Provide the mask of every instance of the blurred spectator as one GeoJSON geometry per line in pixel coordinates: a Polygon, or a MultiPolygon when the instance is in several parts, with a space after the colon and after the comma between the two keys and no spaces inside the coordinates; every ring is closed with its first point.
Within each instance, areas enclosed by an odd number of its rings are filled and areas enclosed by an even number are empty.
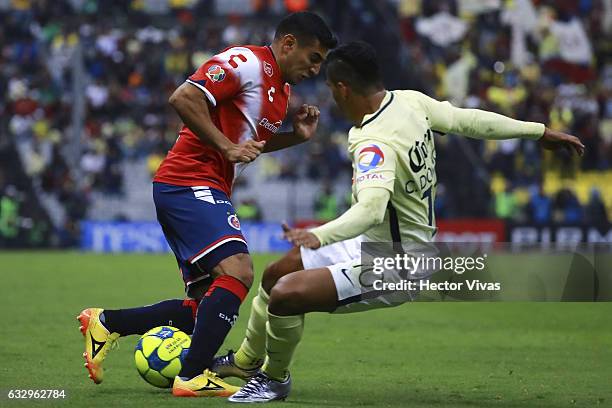
{"type": "Polygon", "coordinates": [[[309,5],[309,1],[307,0],[284,0],[284,3],[286,8],[288,12],[296,12],[303,11],[307,9],[309,5]]]}
{"type": "Polygon", "coordinates": [[[553,220],[560,223],[575,224],[583,222],[583,210],[575,194],[571,190],[564,188],[559,190],[554,200],[553,207],[553,220]]]}
{"type": "Polygon", "coordinates": [[[0,247],[15,247],[17,243],[20,219],[19,212],[20,212],[19,193],[15,186],[9,184],[4,190],[0,199],[0,247]]]}
{"type": "Polygon", "coordinates": [[[527,220],[533,223],[542,225],[551,222],[552,218],[552,200],[545,194],[542,185],[538,188],[534,188],[529,201],[526,206],[527,220]]]}
{"type": "Polygon", "coordinates": [[[416,25],[416,31],[421,35],[426,37],[435,45],[439,47],[445,47],[462,39],[468,28],[467,24],[462,20],[450,14],[444,2],[443,8],[437,13],[428,17],[418,18],[416,25]]]}
{"type": "Polygon", "coordinates": [[[585,208],[585,218],[587,222],[597,225],[606,225],[608,222],[608,217],[606,208],[601,196],[600,192],[597,188],[593,188],[590,193],[589,200],[585,208]]]}
{"type": "Polygon", "coordinates": [[[514,194],[513,188],[511,186],[507,186],[506,189],[495,194],[495,214],[497,218],[510,220],[514,218],[516,214],[517,208],[516,198],[514,194]]]}
{"type": "Polygon", "coordinates": [[[258,222],[263,220],[262,212],[256,200],[250,198],[244,200],[240,203],[236,209],[236,213],[238,217],[241,221],[253,221],[258,222]]]}
{"type": "Polygon", "coordinates": [[[336,196],[333,191],[331,184],[325,184],[322,191],[318,196],[315,201],[314,207],[315,211],[315,216],[317,220],[322,221],[329,221],[337,217],[339,209],[339,205],[338,200],[336,196]]]}

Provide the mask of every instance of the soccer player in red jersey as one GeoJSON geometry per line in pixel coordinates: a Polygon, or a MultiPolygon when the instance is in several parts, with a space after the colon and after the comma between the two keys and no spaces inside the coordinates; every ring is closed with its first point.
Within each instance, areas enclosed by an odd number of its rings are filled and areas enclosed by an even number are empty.
{"type": "Polygon", "coordinates": [[[119,337],[143,333],[156,326],[171,325],[193,335],[191,345],[172,389],[175,396],[230,396],[239,388],[226,383],[210,370],[214,356],[237,318],[239,308],[253,281],[252,262],[230,197],[236,166],[251,162],[261,154],[289,147],[309,140],[316,131],[319,113],[315,106],[303,105],[293,118],[293,132],[279,132],[286,118],[291,85],[318,74],[328,51],[336,46],[337,41],[323,20],[315,13],[301,12],[289,15],[278,24],[272,46],[242,46],[230,47],[207,61],[170,96],[170,103],[185,123],[174,146],[162,163],[154,178],[153,193],[158,220],[175,255],[185,284],[187,298],[166,300],[153,305],[129,309],[112,310],[97,308],[85,309],[78,317],[85,340],[85,364],[93,381],[99,384],[103,378],[103,360],[119,337]]]}

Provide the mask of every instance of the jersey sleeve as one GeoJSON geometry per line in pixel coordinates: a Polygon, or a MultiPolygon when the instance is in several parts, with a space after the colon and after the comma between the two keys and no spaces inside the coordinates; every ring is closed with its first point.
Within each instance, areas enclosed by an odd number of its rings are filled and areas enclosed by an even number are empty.
{"type": "Polygon", "coordinates": [[[361,190],[372,187],[381,187],[393,193],[396,169],[396,155],[395,151],[385,144],[376,141],[372,143],[364,142],[357,145],[355,151],[353,158],[353,163],[355,170],[355,193],[358,195],[361,190]]]}
{"type": "Polygon", "coordinates": [[[258,58],[251,50],[241,47],[233,47],[215,56],[200,66],[186,81],[202,90],[212,105],[215,106],[219,103],[232,98],[248,87],[256,84],[259,77],[260,77],[261,65],[258,58]]]}
{"type": "Polygon", "coordinates": [[[450,132],[478,139],[489,139],[496,140],[514,138],[538,139],[544,134],[545,126],[540,123],[520,121],[496,113],[475,109],[469,109],[457,108],[447,101],[441,102],[419,92],[413,91],[428,116],[428,120],[432,129],[445,133],[450,132]]]}

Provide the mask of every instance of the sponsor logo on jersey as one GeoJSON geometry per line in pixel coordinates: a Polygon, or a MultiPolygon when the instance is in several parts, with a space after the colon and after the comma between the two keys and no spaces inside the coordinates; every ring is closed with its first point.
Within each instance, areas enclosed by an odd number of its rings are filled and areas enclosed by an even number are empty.
{"type": "Polygon", "coordinates": [[[264,61],[263,64],[264,71],[268,76],[272,77],[273,75],[273,68],[271,64],[266,61],[264,61]]]}
{"type": "Polygon", "coordinates": [[[282,125],[282,121],[278,121],[274,123],[271,123],[268,119],[264,117],[259,123],[260,126],[262,126],[269,131],[273,133],[277,133],[282,125]]]}
{"type": "Polygon", "coordinates": [[[208,78],[214,82],[220,82],[224,80],[226,75],[224,70],[218,65],[213,65],[208,68],[206,75],[208,78]]]}
{"type": "Polygon", "coordinates": [[[387,176],[386,178],[383,174],[369,173],[371,174],[364,174],[357,177],[356,180],[357,183],[362,182],[368,180],[377,180],[382,181],[387,180],[387,176]]]}
{"type": "Polygon", "coordinates": [[[229,216],[227,220],[229,225],[233,228],[237,230],[240,230],[240,223],[237,216],[234,214],[233,214],[229,216]]]}
{"type": "Polygon", "coordinates": [[[381,166],[384,164],[384,154],[380,148],[377,145],[373,144],[361,149],[358,155],[357,165],[360,172],[364,173],[381,166]]]}

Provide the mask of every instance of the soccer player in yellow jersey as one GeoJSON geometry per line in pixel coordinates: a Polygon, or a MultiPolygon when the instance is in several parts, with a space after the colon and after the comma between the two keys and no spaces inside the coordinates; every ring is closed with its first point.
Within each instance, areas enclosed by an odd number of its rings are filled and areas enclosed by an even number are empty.
{"type": "Polygon", "coordinates": [[[381,242],[430,242],[435,232],[434,198],[436,190],[434,132],[453,133],[481,139],[525,138],[539,141],[546,148],[570,148],[582,155],[584,147],[577,137],[549,130],[543,124],[519,121],[497,114],[480,110],[455,108],[449,102],[440,102],[418,92],[406,90],[386,91],[383,86],[374,49],[366,43],[356,42],[339,47],[328,55],[327,83],[340,110],[354,124],[349,133],[349,151],[353,160],[354,176],[352,191],[354,203],[350,209],[338,218],[312,230],[290,229],[285,226],[285,236],[298,247],[266,272],[264,287],[254,301],[246,337],[238,353],[217,358],[215,369],[222,376],[233,375],[251,379],[231,398],[230,402],[264,402],[283,399],[289,394],[291,382],[288,369],[295,349],[301,338],[305,313],[317,311],[350,312],[395,305],[410,299],[377,292],[360,280],[361,268],[358,240],[381,242]],[[265,344],[265,361],[259,370],[264,353],[265,344]]]}

